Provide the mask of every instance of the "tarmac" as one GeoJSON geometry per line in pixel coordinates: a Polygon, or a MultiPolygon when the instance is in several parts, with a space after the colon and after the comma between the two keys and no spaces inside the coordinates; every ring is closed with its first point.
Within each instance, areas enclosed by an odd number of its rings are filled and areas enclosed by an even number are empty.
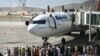
{"type": "MultiPolygon", "coordinates": [[[[37,46],[42,46],[43,45],[43,41],[42,38],[37,36],[33,35],[27,31],[27,25],[26,27],[25,22],[21,22],[11,21],[0,21],[0,52],[6,52],[4,51],[8,48],[12,48],[17,46],[24,47],[28,45],[29,46],[34,46],[32,45],[37,46]]],[[[62,37],[63,37],[67,40],[66,41],[72,40],[76,37],[69,36],[60,36],[58,37],[49,37],[49,38],[48,42],[52,44],[53,45],[61,43],[61,41],[62,37]]]]}

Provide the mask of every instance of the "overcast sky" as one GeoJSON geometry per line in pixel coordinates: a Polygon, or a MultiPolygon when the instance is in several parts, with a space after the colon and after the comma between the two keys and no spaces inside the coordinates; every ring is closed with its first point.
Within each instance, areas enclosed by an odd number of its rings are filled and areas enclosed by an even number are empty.
{"type": "MultiPolygon", "coordinates": [[[[81,3],[87,0],[26,0],[26,6],[31,7],[44,8],[46,8],[49,4],[52,8],[53,7],[60,5],[68,4],[73,3],[81,3]]],[[[22,2],[21,1],[25,1],[23,0],[0,0],[0,7],[15,7],[21,4],[22,2]],[[19,1],[20,1],[20,2],[19,2],[19,1]]]]}

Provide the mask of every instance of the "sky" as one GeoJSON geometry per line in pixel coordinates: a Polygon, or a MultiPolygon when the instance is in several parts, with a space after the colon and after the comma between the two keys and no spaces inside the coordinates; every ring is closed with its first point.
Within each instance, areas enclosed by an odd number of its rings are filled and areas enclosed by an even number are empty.
{"type": "MultiPolygon", "coordinates": [[[[42,8],[46,8],[49,4],[51,8],[52,7],[53,7],[66,4],[77,3],[81,3],[87,0],[26,0],[26,6],[31,7],[42,8]]],[[[25,0],[0,0],[0,7],[14,7],[19,6],[24,2],[21,2],[25,0]]]]}

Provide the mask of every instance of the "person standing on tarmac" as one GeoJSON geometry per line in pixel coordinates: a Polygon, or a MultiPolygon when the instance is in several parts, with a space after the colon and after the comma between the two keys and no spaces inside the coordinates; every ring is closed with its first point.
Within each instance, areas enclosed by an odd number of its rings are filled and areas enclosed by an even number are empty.
{"type": "Polygon", "coordinates": [[[25,56],[25,48],[22,48],[22,56],[25,56]]]}
{"type": "Polygon", "coordinates": [[[27,46],[26,52],[26,56],[31,56],[31,51],[30,47],[27,46]]]}
{"type": "Polygon", "coordinates": [[[74,48],[74,56],[78,56],[78,47],[76,45],[74,48]]]}
{"type": "Polygon", "coordinates": [[[21,47],[19,47],[19,56],[21,56],[21,47]]]}
{"type": "MultiPolygon", "coordinates": [[[[4,56],[8,56],[6,52],[4,55],[4,56]]],[[[2,54],[2,56],[3,56],[3,55],[2,54]]]]}
{"type": "Polygon", "coordinates": [[[61,50],[60,53],[61,51],[61,56],[64,56],[65,48],[65,46],[63,44],[60,49],[61,50]]]}
{"type": "Polygon", "coordinates": [[[58,56],[60,56],[60,48],[57,46],[56,48],[58,56]]]}
{"type": "Polygon", "coordinates": [[[32,56],[35,56],[35,48],[36,47],[32,46],[32,56]]]}
{"type": "Polygon", "coordinates": [[[42,52],[42,56],[46,56],[46,50],[43,46],[41,50],[42,50],[41,54],[42,52]]]}
{"type": "Polygon", "coordinates": [[[66,41],[64,37],[63,37],[61,41],[61,44],[64,45],[66,44],[66,41]]]}
{"type": "Polygon", "coordinates": [[[42,52],[40,47],[39,50],[39,56],[42,56],[41,52],[42,52]]]}
{"type": "Polygon", "coordinates": [[[11,50],[9,49],[7,49],[7,52],[8,56],[12,55],[11,54],[11,50]]]}
{"type": "Polygon", "coordinates": [[[87,46],[83,45],[83,56],[87,56],[87,52],[86,47],[87,46]]]}

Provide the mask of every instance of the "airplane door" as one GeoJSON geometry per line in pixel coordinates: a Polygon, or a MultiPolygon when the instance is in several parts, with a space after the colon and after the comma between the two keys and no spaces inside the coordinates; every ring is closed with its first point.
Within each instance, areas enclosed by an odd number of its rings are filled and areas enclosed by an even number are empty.
{"type": "Polygon", "coordinates": [[[51,15],[48,20],[49,24],[49,27],[53,29],[54,29],[58,28],[56,26],[56,21],[55,20],[51,15]]]}

